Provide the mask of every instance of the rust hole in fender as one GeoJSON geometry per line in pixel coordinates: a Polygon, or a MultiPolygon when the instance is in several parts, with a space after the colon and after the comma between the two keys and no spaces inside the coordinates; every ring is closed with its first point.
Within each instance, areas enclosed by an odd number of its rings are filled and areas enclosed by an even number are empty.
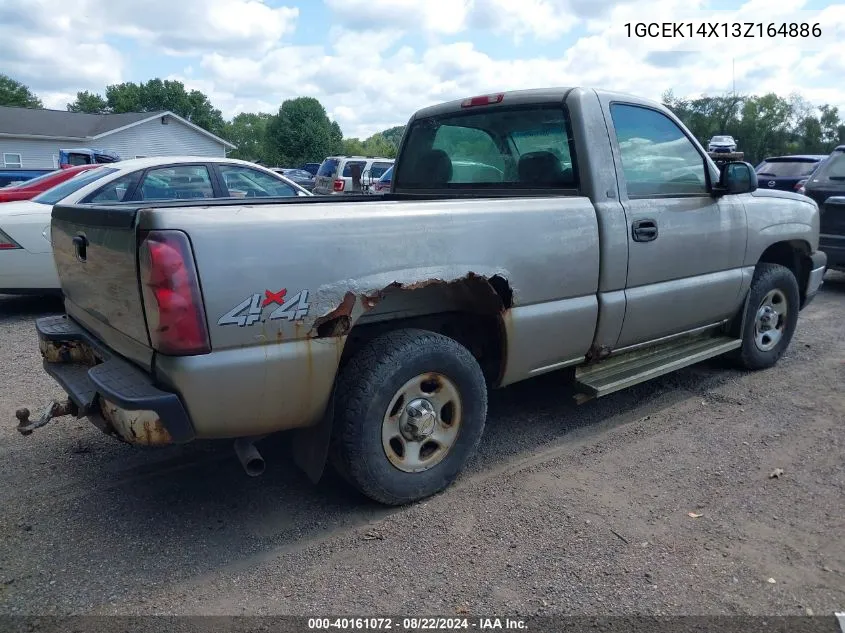
{"type": "Polygon", "coordinates": [[[360,298],[362,308],[366,312],[372,310],[386,297],[394,292],[419,290],[433,286],[444,286],[471,303],[481,312],[490,314],[497,313],[506,315],[513,306],[513,292],[507,280],[502,275],[494,275],[488,278],[470,271],[463,277],[448,281],[436,278],[431,278],[410,283],[394,282],[379,290],[362,293],[357,295],[351,291],[346,292],[340,304],[329,312],[317,318],[309,334],[318,338],[342,336],[348,334],[352,326],[352,315],[356,302],[360,298]]]}

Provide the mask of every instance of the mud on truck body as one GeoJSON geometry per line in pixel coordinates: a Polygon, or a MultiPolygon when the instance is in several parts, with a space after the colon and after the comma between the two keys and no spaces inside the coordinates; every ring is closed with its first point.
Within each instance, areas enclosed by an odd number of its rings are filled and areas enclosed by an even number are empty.
{"type": "Polygon", "coordinates": [[[813,200],[787,192],[758,190],[753,166],[739,161],[716,165],[680,121],[662,105],[627,95],[582,88],[560,88],[487,95],[425,108],[411,118],[400,147],[390,192],[382,197],[259,199],[55,207],[52,222],[55,258],[65,297],[66,314],[36,321],[45,368],[70,396],[36,420],[19,410],[19,429],[26,434],[56,415],[86,416],[105,431],[133,444],[162,445],[202,438],[231,438],[248,474],[263,470],[255,439],[280,431],[294,431],[295,460],[316,481],[329,462],[360,492],[387,505],[412,502],[447,488],[476,450],[485,426],[488,390],[559,370],[560,381],[574,380],[580,403],[715,356],[726,355],[746,370],[772,367],[790,344],[800,310],[810,302],[821,284],[826,256],[818,251],[819,212],[813,200]]]}

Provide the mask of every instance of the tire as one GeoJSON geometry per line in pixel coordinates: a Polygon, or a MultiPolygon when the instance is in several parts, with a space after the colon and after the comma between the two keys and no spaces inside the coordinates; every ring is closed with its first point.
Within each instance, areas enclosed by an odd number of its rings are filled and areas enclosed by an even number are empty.
{"type": "Polygon", "coordinates": [[[798,283],[792,271],[782,265],[767,263],[761,263],[756,266],[750,289],[743,330],[741,334],[742,345],[735,353],[733,359],[740,367],[751,370],[765,369],[775,365],[789,345],[796,329],[800,302],[798,283]],[[770,309],[765,319],[761,312],[768,305],[770,309]],[[783,310],[784,314],[779,314],[776,310],[783,310]]]}
{"type": "Polygon", "coordinates": [[[338,377],[331,455],[333,464],[340,475],[367,497],[386,505],[402,505],[423,499],[448,487],[476,451],[484,429],[487,410],[487,390],[484,376],[477,361],[467,349],[451,338],[426,330],[404,329],[390,332],[370,340],[351,358],[338,377]]]}

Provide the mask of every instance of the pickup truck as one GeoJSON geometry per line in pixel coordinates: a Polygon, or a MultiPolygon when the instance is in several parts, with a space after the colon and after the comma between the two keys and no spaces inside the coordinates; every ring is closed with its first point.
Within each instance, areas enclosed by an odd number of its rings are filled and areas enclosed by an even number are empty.
{"type": "Polygon", "coordinates": [[[758,189],[753,166],[740,162],[715,163],[680,121],[662,105],[629,95],[582,88],[519,91],[474,97],[423,109],[412,116],[402,140],[390,191],[383,196],[150,202],[99,206],[58,204],[51,213],[54,256],[65,298],[65,314],[36,321],[45,369],[69,395],[32,420],[26,408],[16,412],[23,435],[61,415],[86,416],[100,429],[127,442],[149,446],[188,442],[196,438],[229,438],[248,475],[259,475],[265,466],[255,441],[274,432],[292,430],[293,460],[316,482],[330,463],[362,494],[390,506],[416,501],[447,488],[477,449],[487,417],[488,391],[559,369],[560,382],[572,381],[580,403],[722,354],[744,369],[758,370],[773,366],[789,346],[801,311],[821,286],[827,257],[819,250],[819,208],[812,199],[789,192],[758,189]]]}

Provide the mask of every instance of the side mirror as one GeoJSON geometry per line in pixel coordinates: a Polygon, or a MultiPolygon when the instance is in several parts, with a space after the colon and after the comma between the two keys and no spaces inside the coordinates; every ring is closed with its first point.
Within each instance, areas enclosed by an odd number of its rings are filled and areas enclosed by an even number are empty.
{"type": "Polygon", "coordinates": [[[714,192],[721,195],[726,194],[732,194],[749,193],[755,191],[758,187],[758,180],[756,172],[751,164],[746,162],[733,161],[723,164],[720,168],[720,177],[718,185],[714,188],[714,192]]]}

